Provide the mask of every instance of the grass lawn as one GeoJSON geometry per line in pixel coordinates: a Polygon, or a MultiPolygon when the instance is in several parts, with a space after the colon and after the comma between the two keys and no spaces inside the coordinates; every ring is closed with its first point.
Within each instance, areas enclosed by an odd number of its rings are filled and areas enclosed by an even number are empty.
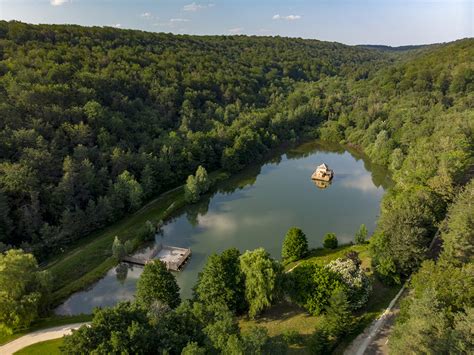
{"type": "MultiPolygon", "coordinates": [[[[325,265],[331,261],[344,256],[349,251],[357,251],[362,262],[362,266],[372,280],[373,286],[373,290],[368,301],[367,305],[356,314],[356,324],[353,329],[353,333],[343,339],[337,346],[334,353],[342,354],[346,346],[372,322],[376,317],[382,313],[399,290],[401,286],[388,287],[380,283],[373,275],[370,263],[370,257],[368,251],[368,245],[347,245],[341,246],[333,250],[327,249],[313,249],[305,259],[290,263],[284,266],[287,272],[303,261],[308,261],[316,263],[319,265],[325,265]]],[[[239,325],[243,332],[253,326],[261,326],[266,328],[270,336],[273,340],[283,339],[291,337],[291,332],[297,334],[296,340],[291,342],[290,349],[290,354],[311,354],[307,348],[307,343],[318,324],[319,318],[308,314],[305,310],[298,306],[290,303],[281,303],[273,306],[256,319],[254,320],[243,318],[239,320],[239,325]]]]}
{"type": "Polygon", "coordinates": [[[287,338],[293,333],[298,334],[298,338],[289,346],[289,354],[309,354],[305,345],[318,323],[318,318],[310,315],[302,308],[294,304],[284,302],[275,305],[266,311],[256,319],[252,320],[245,318],[239,319],[239,325],[243,333],[253,326],[258,326],[266,328],[272,340],[276,341],[287,338]]]}
{"type": "Polygon", "coordinates": [[[37,343],[24,348],[14,353],[16,354],[23,355],[29,354],[27,355],[53,355],[60,354],[60,347],[63,342],[63,338],[55,339],[37,343]]]}
{"type": "Polygon", "coordinates": [[[90,321],[92,319],[92,315],[84,315],[80,315],[68,316],[54,316],[47,318],[42,318],[37,320],[31,324],[30,328],[13,334],[4,336],[0,336],[0,346],[6,343],[16,339],[24,335],[34,331],[57,326],[68,324],[86,322],[90,321]]]}
{"type": "Polygon", "coordinates": [[[359,256],[362,262],[363,269],[370,268],[370,259],[368,251],[368,244],[360,245],[348,245],[342,245],[335,249],[326,249],[322,248],[314,249],[310,250],[309,254],[306,258],[293,262],[289,263],[285,265],[285,271],[289,271],[303,261],[309,261],[317,264],[322,266],[328,264],[329,262],[338,258],[344,257],[347,252],[351,251],[355,251],[359,253],[359,256]]]}

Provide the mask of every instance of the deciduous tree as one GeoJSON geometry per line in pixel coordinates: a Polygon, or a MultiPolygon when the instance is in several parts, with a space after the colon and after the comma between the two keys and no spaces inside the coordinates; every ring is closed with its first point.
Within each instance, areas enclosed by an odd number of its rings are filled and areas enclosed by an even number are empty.
{"type": "Polygon", "coordinates": [[[163,302],[173,308],[177,307],[180,302],[179,287],[174,276],[166,267],[164,263],[158,260],[153,260],[155,261],[146,264],[137,284],[136,301],[146,307],[148,307],[152,304],[157,301],[163,302]]]}

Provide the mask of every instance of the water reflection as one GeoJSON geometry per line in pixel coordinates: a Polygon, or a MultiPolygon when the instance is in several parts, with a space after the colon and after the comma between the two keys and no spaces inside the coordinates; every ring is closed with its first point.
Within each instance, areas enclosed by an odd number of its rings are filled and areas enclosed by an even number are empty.
{"type": "MultiPolygon", "coordinates": [[[[374,229],[380,201],[385,189],[390,183],[385,170],[369,162],[366,158],[355,151],[336,145],[328,145],[313,141],[279,153],[266,163],[249,169],[222,182],[197,203],[176,212],[162,227],[161,234],[156,236],[156,242],[192,249],[192,256],[184,271],[175,274],[183,297],[191,297],[192,288],[209,254],[237,246],[242,252],[263,246],[275,259],[280,257],[282,240],[289,227],[300,226],[306,233],[310,247],[320,247],[324,233],[335,232],[341,244],[351,241],[360,224],[366,224],[370,233],[374,229]],[[310,177],[315,167],[324,161],[336,172],[329,188],[316,188],[310,177]]],[[[136,283],[142,268],[127,268],[119,266],[109,271],[106,276],[90,289],[74,295],[57,311],[62,314],[70,313],[89,312],[96,306],[109,306],[120,300],[133,298],[136,283]]]]}
{"type": "Polygon", "coordinates": [[[320,189],[325,189],[329,187],[331,185],[331,181],[314,180],[314,184],[320,189]]]}

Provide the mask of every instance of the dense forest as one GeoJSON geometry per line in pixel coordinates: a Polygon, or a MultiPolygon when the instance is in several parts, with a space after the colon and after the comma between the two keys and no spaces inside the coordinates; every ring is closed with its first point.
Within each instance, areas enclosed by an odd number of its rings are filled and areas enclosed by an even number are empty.
{"type": "MultiPolygon", "coordinates": [[[[474,234],[473,182],[474,142],[474,39],[465,39],[450,43],[389,51],[385,48],[353,47],[320,41],[271,37],[220,36],[212,37],[182,36],[75,26],[36,26],[13,22],[0,22],[0,240],[2,248],[21,247],[41,260],[77,240],[135,210],[161,192],[183,183],[200,165],[210,170],[238,171],[284,143],[311,137],[356,146],[374,161],[389,168],[395,184],[384,197],[377,226],[368,246],[376,275],[386,284],[399,284],[412,275],[407,296],[390,343],[393,353],[472,353],[472,306],[474,302],[472,270],[474,234]]],[[[158,331],[176,342],[158,345],[164,351],[198,353],[206,350],[264,352],[265,335],[240,335],[231,316],[248,311],[251,317],[278,299],[280,265],[262,249],[240,255],[236,250],[209,259],[195,289],[196,303],[173,304],[164,322],[156,322],[137,304],[123,304],[96,314],[93,327],[108,329],[96,343],[88,343],[90,330],[84,329],[65,342],[68,347],[115,351],[114,329],[107,328],[120,313],[135,325],[123,336],[130,351],[139,351],[133,337],[158,331]],[[223,299],[206,297],[221,276],[222,288],[229,291],[223,299]],[[179,320],[188,338],[177,337],[170,325],[179,320]],[[255,279],[273,280],[256,292],[255,279]],[[256,276],[254,270],[263,270],[273,278],[256,276]],[[222,334],[232,335],[233,343],[222,342],[222,334]]],[[[353,290],[346,287],[335,271],[302,265],[287,288],[295,291],[291,298],[313,314],[326,313],[326,332],[316,334],[315,354],[329,351],[328,341],[344,334],[352,310],[364,302],[370,287],[353,290]],[[329,287],[317,289],[325,281],[329,287]]],[[[358,264],[349,258],[334,266],[334,270],[358,264]]],[[[155,273],[169,284],[174,281],[158,269],[155,273]]],[[[35,289],[43,287],[39,276],[35,289]]],[[[162,314],[161,304],[153,314],[162,314]]]]}
{"type": "Polygon", "coordinates": [[[376,66],[386,59],[377,52],[326,42],[275,38],[217,37],[195,37],[73,26],[34,26],[16,22],[0,22],[0,118],[0,215],[1,221],[0,242],[33,251],[41,258],[138,208],[147,200],[165,190],[182,183],[201,164],[211,171],[222,167],[231,171],[238,170],[283,142],[298,138],[305,127],[314,126],[325,117],[309,115],[306,111],[295,111],[290,119],[280,114],[276,116],[267,108],[285,100],[297,82],[317,81],[328,76],[365,77],[370,66],[376,66]]]}

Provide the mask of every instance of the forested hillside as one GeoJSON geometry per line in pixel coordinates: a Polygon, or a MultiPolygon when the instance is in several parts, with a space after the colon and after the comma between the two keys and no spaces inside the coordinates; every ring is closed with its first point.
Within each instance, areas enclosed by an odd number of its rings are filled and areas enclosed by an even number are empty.
{"type": "MultiPolygon", "coordinates": [[[[460,187],[471,178],[473,161],[474,101],[474,67],[470,58],[474,55],[474,40],[468,39],[440,46],[380,69],[369,80],[355,81],[337,77],[327,78],[316,83],[306,84],[290,95],[290,99],[302,102],[313,103],[312,115],[321,115],[327,119],[319,128],[319,136],[324,139],[358,145],[376,162],[388,166],[392,172],[396,184],[384,198],[376,232],[371,243],[375,263],[386,281],[399,282],[399,275],[408,276],[426,256],[426,250],[440,222],[444,217],[447,206],[452,202],[460,187]],[[314,109],[316,102],[319,109],[314,109]]],[[[311,110],[310,104],[299,105],[298,110],[311,110]]]]}
{"type": "MultiPolygon", "coordinates": [[[[165,190],[184,182],[186,176],[200,164],[211,170],[219,168],[235,171],[254,161],[279,144],[298,137],[305,128],[316,126],[327,114],[313,115],[297,110],[289,117],[268,109],[284,101],[297,82],[310,82],[333,76],[358,79],[367,78],[370,69],[382,64],[389,59],[375,51],[313,40],[255,37],[204,37],[157,34],[108,28],[88,28],[77,26],[37,26],[14,22],[0,22],[0,242],[33,250],[40,258],[142,206],[145,201],[165,190]]],[[[300,103],[291,99],[291,108],[300,103]]]]}
{"type": "MultiPolygon", "coordinates": [[[[395,51],[378,48],[371,49],[311,40],[270,37],[220,36],[183,36],[75,26],[36,26],[13,22],[0,22],[0,247],[22,247],[43,260],[80,238],[140,208],[146,201],[179,184],[201,164],[209,171],[222,169],[233,173],[256,161],[281,144],[311,137],[351,145],[368,155],[373,162],[389,167],[395,184],[384,196],[377,228],[368,245],[372,266],[377,276],[386,284],[399,284],[412,275],[409,294],[390,344],[394,353],[421,353],[472,352],[472,311],[474,283],[472,275],[474,209],[472,205],[474,146],[474,39],[465,39],[450,43],[395,51]],[[426,261],[438,251],[427,249],[438,231],[443,248],[439,260],[426,261]]],[[[157,306],[151,313],[135,304],[125,304],[97,313],[92,328],[87,327],[65,341],[69,349],[95,349],[103,343],[124,351],[136,352],[153,347],[179,354],[185,347],[190,353],[202,346],[227,351],[231,345],[253,350],[263,346],[256,331],[241,337],[233,318],[244,287],[252,314],[270,307],[281,291],[275,275],[283,275],[281,264],[261,248],[241,256],[237,249],[209,259],[210,279],[201,275],[202,289],[197,288],[194,303],[186,302],[162,321],[148,320],[163,311],[157,306]],[[98,340],[88,334],[98,326],[124,314],[132,324],[119,345],[114,332],[98,340]],[[223,300],[208,299],[208,288],[224,262],[232,264],[224,283],[236,292],[223,300]],[[257,261],[274,278],[263,300],[255,296],[253,280],[269,280],[257,273],[257,261]],[[145,338],[150,325],[158,327],[157,345],[145,338]],[[183,325],[170,344],[166,343],[176,324],[183,325]],[[144,337],[142,343],[134,340],[137,335],[144,337]],[[222,339],[235,339],[230,346],[222,339]],[[197,300],[212,306],[203,308],[197,300]]],[[[327,353],[352,330],[352,312],[346,306],[348,301],[342,293],[328,309],[321,307],[316,311],[330,314],[314,335],[314,353],[327,353]]],[[[319,268],[307,267],[301,280],[320,280],[315,276],[327,277],[319,268]]],[[[34,276],[31,288],[41,290],[43,278],[34,276]]],[[[151,271],[173,281],[163,266],[151,271]]],[[[9,261],[22,253],[14,250],[4,255],[9,261]]],[[[29,267],[37,271],[36,260],[29,267]]],[[[307,294],[318,290],[310,286],[307,294]]]]}

